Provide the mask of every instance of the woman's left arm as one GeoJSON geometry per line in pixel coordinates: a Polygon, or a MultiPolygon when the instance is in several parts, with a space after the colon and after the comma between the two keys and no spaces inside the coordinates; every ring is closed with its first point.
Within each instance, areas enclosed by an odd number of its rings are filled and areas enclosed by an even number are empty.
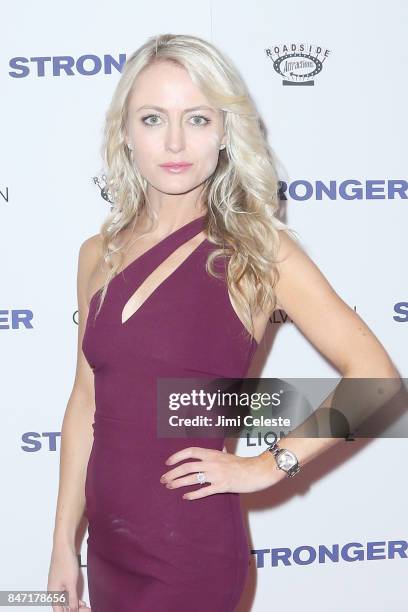
{"type": "Polygon", "coordinates": [[[279,308],[285,311],[300,330],[321,353],[345,376],[362,378],[367,377],[391,377],[398,376],[397,371],[383,346],[359,315],[342,300],[316,265],[300,246],[285,233],[280,231],[280,241],[279,258],[283,262],[279,264],[280,278],[275,288],[279,308]]]}
{"type": "MultiPolygon", "coordinates": [[[[279,308],[285,311],[304,335],[333,365],[342,375],[344,379],[400,379],[399,374],[385,348],[359,315],[342,300],[313,261],[296,242],[280,231],[281,242],[279,258],[283,262],[279,264],[280,278],[275,288],[279,308]]],[[[289,434],[279,446],[294,452],[301,467],[345,438],[339,437],[320,438],[310,437],[299,437],[298,432],[295,437],[289,434]]],[[[268,449],[258,456],[265,463],[265,470],[271,470],[271,483],[286,477],[285,472],[279,469],[272,472],[271,468],[276,468],[276,461],[268,449]]],[[[331,408],[334,392],[322,402],[322,407],[331,408]]],[[[399,382],[395,388],[400,388],[399,382]]]]}
{"type": "MultiPolygon", "coordinates": [[[[284,232],[280,230],[279,269],[280,276],[275,288],[278,308],[284,310],[303,334],[323,356],[328,359],[344,378],[385,379],[400,379],[398,372],[382,344],[359,315],[342,300],[316,265],[300,246],[284,232]]],[[[195,499],[220,492],[251,492],[264,489],[287,477],[286,473],[278,468],[274,456],[267,450],[254,457],[240,457],[233,454],[197,447],[188,447],[168,458],[167,464],[172,465],[187,458],[196,459],[196,463],[185,463],[166,473],[163,482],[170,488],[177,488],[197,482],[191,471],[205,471],[209,484],[182,496],[186,499],[195,499]]],[[[308,437],[306,426],[304,437],[300,437],[302,424],[295,432],[284,437],[284,443],[278,446],[294,452],[301,467],[345,438],[339,437],[308,437]]],[[[333,392],[322,402],[322,407],[330,408],[333,392]]]]}

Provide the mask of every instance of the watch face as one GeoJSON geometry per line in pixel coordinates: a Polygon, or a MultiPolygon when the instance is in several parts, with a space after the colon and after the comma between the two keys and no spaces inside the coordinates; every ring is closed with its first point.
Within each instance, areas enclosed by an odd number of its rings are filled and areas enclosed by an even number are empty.
{"type": "Polygon", "coordinates": [[[279,467],[284,470],[288,470],[292,467],[297,464],[297,459],[293,453],[292,452],[288,450],[283,450],[285,451],[281,452],[277,458],[277,462],[279,467]]]}

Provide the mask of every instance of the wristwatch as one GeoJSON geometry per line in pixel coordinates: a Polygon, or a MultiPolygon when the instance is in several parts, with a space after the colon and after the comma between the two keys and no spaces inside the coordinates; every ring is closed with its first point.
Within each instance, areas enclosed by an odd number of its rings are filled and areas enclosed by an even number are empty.
{"type": "Polygon", "coordinates": [[[296,455],[291,451],[287,449],[280,449],[276,440],[268,449],[273,455],[277,463],[277,469],[281,469],[286,472],[288,477],[293,477],[300,470],[300,466],[297,459],[296,455]]]}

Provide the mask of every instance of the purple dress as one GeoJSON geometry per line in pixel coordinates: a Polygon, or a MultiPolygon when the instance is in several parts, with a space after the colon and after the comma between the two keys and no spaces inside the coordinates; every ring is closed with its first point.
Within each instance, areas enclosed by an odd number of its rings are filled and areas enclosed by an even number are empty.
{"type": "Polygon", "coordinates": [[[132,316],[122,323],[121,314],[125,304],[140,285],[175,249],[201,232],[206,226],[206,214],[177,229],[132,262],[110,282],[102,309],[94,322],[94,316],[99,299],[97,291],[91,298],[82,347],[84,354],[94,373],[96,411],[93,426],[93,444],[87,468],[85,490],[88,527],[87,573],[90,602],[93,612],[233,612],[244,588],[250,557],[250,547],[242,515],[238,493],[220,493],[193,500],[182,499],[182,494],[207,485],[194,484],[171,490],[159,482],[160,476],[182,463],[166,466],[165,461],[174,452],[192,445],[222,450],[225,441],[220,438],[185,438],[159,438],[156,433],[156,377],[194,378],[198,376],[217,378],[244,378],[258,344],[250,337],[231,305],[225,279],[215,279],[206,272],[205,263],[209,252],[216,247],[206,239],[156,288],[132,316]]]}

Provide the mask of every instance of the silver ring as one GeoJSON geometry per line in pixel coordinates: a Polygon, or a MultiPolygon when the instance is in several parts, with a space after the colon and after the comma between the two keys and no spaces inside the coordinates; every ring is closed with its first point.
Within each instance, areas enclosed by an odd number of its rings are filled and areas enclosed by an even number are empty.
{"type": "Polygon", "coordinates": [[[198,483],[202,484],[206,483],[206,476],[204,472],[200,472],[196,473],[196,476],[198,483]]]}

